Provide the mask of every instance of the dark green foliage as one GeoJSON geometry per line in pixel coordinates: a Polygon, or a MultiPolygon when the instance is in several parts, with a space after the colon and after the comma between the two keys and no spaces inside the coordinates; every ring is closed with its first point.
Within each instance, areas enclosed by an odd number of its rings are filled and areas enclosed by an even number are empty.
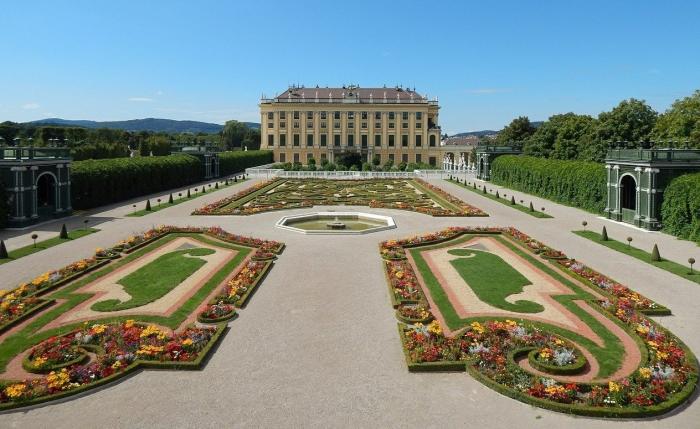
{"type": "Polygon", "coordinates": [[[500,196],[498,191],[497,189],[495,194],[496,198],[500,198],[500,196]]]}
{"type": "Polygon", "coordinates": [[[516,203],[514,196],[511,196],[511,205],[515,205],[516,203]]]}
{"type": "Polygon", "coordinates": [[[484,184],[482,191],[483,194],[486,194],[487,192],[486,187],[484,184]]]}
{"type": "Polygon", "coordinates": [[[529,209],[532,213],[534,211],[534,207],[532,202],[531,201],[529,205],[529,209]]]}
{"type": "Polygon", "coordinates": [[[143,157],[112,159],[77,161],[73,163],[71,178],[72,183],[73,209],[85,209],[121,201],[131,198],[193,183],[201,180],[203,169],[199,160],[191,155],[178,154],[169,156],[155,157],[143,157]]]}
{"type": "Polygon", "coordinates": [[[510,155],[503,155],[494,160],[491,171],[491,178],[494,183],[513,189],[529,193],[561,203],[581,208],[593,212],[599,213],[603,211],[607,194],[605,169],[603,165],[591,162],[545,159],[526,156],[510,155]]]}
{"type": "Polygon", "coordinates": [[[215,189],[219,189],[219,185],[218,180],[215,184],[215,188],[214,186],[215,189]]]}
{"type": "Polygon", "coordinates": [[[174,202],[172,193],[170,193],[168,202],[169,204],[173,204],[173,202],[174,202]]]}
{"type": "Polygon", "coordinates": [[[651,255],[651,261],[657,262],[662,260],[661,259],[657,244],[654,244],[654,246],[651,255]]]}
{"type": "Polygon", "coordinates": [[[700,173],[682,175],[672,180],[666,188],[664,192],[664,198],[661,209],[661,213],[664,231],[684,239],[688,239],[700,243],[700,173]]]}
{"type": "Polygon", "coordinates": [[[250,167],[262,165],[273,162],[272,151],[256,150],[258,151],[249,150],[247,151],[240,151],[224,152],[219,154],[220,166],[220,174],[225,176],[241,172],[250,167]]]}
{"type": "Polygon", "coordinates": [[[187,198],[190,198],[191,197],[191,193],[189,188],[187,191],[187,198]]]}
{"type": "Polygon", "coordinates": [[[146,205],[145,210],[148,211],[152,211],[151,202],[150,204],[150,199],[148,199],[146,205]]]}
{"type": "Polygon", "coordinates": [[[68,239],[68,234],[66,225],[65,222],[62,226],[59,236],[59,238],[64,239],[68,239]]]}
{"type": "Polygon", "coordinates": [[[9,213],[8,206],[7,196],[4,184],[0,181],[0,228],[4,228],[6,224],[9,213]]]}
{"type": "Polygon", "coordinates": [[[604,225],[601,235],[601,240],[603,241],[607,241],[609,240],[606,228],[604,225]]]}
{"type": "Polygon", "coordinates": [[[0,259],[7,259],[9,256],[5,245],[4,240],[0,240],[0,259]]]}

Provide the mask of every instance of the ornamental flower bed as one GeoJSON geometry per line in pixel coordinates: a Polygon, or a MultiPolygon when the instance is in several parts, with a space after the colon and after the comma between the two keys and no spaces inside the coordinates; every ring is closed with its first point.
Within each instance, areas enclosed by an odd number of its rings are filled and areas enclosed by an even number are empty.
{"type": "Polygon", "coordinates": [[[397,306],[397,318],[406,323],[426,323],[431,321],[433,317],[429,310],[427,304],[421,303],[417,304],[405,304],[397,306]]]}
{"type": "Polygon", "coordinates": [[[230,319],[234,317],[236,313],[235,306],[221,302],[209,304],[198,314],[197,321],[204,323],[216,323],[230,319]]]}
{"type": "Polygon", "coordinates": [[[288,186],[288,183],[303,183],[299,180],[290,180],[274,179],[256,185],[234,195],[195,210],[192,215],[247,215],[283,209],[311,207],[315,205],[361,205],[373,208],[384,208],[409,210],[434,216],[488,216],[484,212],[447,193],[441,189],[419,179],[406,180],[378,179],[344,179],[336,181],[325,179],[309,179],[303,182],[308,184],[308,188],[288,186]],[[426,192],[419,195],[415,194],[415,189],[401,191],[398,187],[407,185],[411,180],[418,189],[426,192]],[[348,184],[350,191],[327,185],[336,183],[348,184]],[[449,207],[441,207],[439,202],[433,199],[430,194],[448,203],[449,207]],[[368,188],[374,185],[381,186],[385,183],[392,184],[390,188],[375,187],[368,192],[368,188]],[[362,188],[366,184],[367,188],[362,188]]]}
{"type": "Polygon", "coordinates": [[[405,260],[399,260],[395,261],[385,261],[386,272],[389,282],[393,301],[395,308],[399,303],[408,302],[417,302],[424,299],[423,295],[414,272],[410,264],[405,260]]]}
{"type": "Polygon", "coordinates": [[[60,337],[52,337],[33,348],[24,361],[23,366],[27,371],[36,373],[47,372],[54,369],[60,369],[71,364],[78,363],[87,357],[84,352],[78,348],[71,337],[66,336],[60,337]]]}
{"type": "MultiPolygon", "coordinates": [[[[692,395],[698,380],[698,367],[696,358],[680,340],[641,313],[660,306],[621,285],[512,228],[493,229],[450,228],[437,233],[401,240],[386,241],[380,245],[381,252],[444,241],[465,233],[506,233],[538,255],[548,251],[562,259],[553,261],[604,291],[608,298],[597,303],[604,312],[627,327],[629,334],[637,335],[649,358],[630,376],[604,383],[564,382],[554,380],[559,375],[576,375],[586,368],[586,359],[574,344],[531,324],[512,320],[474,320],[469,326],[452,337],[445,336],[437,319],[428,324],[409,321],[398,326],[409,371],[454,370],[467,370],[480,381],[505,395],[538,406],[563,412],[602,417],[638,417],[662,414],[681,404],[692,395]],[[533,368],[553,376],[544,376],[526,371],[518,362],[526,358],[533,368]]],[[[403,261],[385,261],[389,283],[396,296],[406,288],[395,288],[397,281],[410,278],[409,287],[418,286],[411,265],[403,261]]],[[[425,311],[433,318],[426,302],[397,306],[397,318],[405,322],[406,317],[425,311]]],[[[419,291],[410,297],[418,298],[419,291]]]]}
{"type": "Polygon", "coordinates": [[[33,352],[39,350],[43,353],[70,353],[67,351],[82,348],[94,350],[97,357],[84,364],[77,364],[52,371],[46,376],[34,379],[21,381],[9,381],[0,383],[0,407],[5,408],[41,402],[64,396],[115,379],[140,364],[158,364],[165,366],[197,361],[218,335],[217,329],[188,327],[179,333],[169,334],[156,326],[136,323],[132,320],[119,323],[86,325],[59,338],[51,338],[36,347],[33,352]]]}
{"type": "Polygon", "coordinates": [[[271,263],[270,261],[261,261],[251,260],[230,280],[226,284],[222,289],[219,295],[216,296],[213,301],[231,304],[234,304],[239,307],[243,306],[252,292],[269,268],[271,263]]]}

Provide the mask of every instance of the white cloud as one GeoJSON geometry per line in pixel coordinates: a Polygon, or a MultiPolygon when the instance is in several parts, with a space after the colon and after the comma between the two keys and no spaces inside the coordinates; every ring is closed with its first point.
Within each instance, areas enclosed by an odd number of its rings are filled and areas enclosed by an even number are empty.
{"type": "Polygon", "coordinates": [[[27,110],[34,110],[40,108],[40,106],[38,103],[34,102],[30,102],[28,103],[24,103],[26,104],[22,105],[22,109],[27,110]]]}
{"type": "Polygon", "coordinates": [[[154,100],[153,98],[145,97],[131,97],[127,99],[129,100],[127,101],[136,102],[153,102],[154,100]]]}
{"type": "Polygon", "coordinates": [[[506,88],[478,88],[474,89],[471,89],[467,90],[468,93],[473,94],[491,94],[504,93],[511,92],[511,90],[506,88]]]}

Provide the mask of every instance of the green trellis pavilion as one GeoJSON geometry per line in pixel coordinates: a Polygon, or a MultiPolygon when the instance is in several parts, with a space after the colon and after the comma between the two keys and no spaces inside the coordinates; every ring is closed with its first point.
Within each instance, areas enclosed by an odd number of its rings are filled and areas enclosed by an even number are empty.
{"type": "Polygon", "coordinates": [[[700,171],[700,150],[671,149],[613,149],[609,151],[605,160],[607,172],[607,198],[605,211],[608,218],[628,223],[647,229],[656,230],[661,228],[661,207],[664,191],[671,180],[683,174],[700,171]]]}
{"type": "Polygon", "coordinates": [[[0,179],[6,190],[8,201],[8,227],[21,227],[47,220],[68,215],[72,212],[70,186],[70,169],[71,161],[69,149],[59,148],[4,147],[0,149],[0,179]]]}

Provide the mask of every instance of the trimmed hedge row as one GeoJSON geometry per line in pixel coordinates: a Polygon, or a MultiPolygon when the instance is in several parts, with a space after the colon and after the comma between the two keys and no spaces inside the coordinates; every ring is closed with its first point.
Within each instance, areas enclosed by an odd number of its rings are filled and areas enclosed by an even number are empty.
{"type": "Polygon", "coordinates": [[[491,181],[496,184],[549,199],[553,201],[584,209],[591,212],[602,213],[604,209],[607,193],[606,180],[606,172],[603,164],[591,162],[549,159],[540,158],[518,155],[502,155],[494,160],[491,167],[491,181]]]}
{"type": "Polygon", "coordinates": [[[236,173],[242,172],[247,168],[271,163],[273,160],[273,155],[272,151],[260,150],[254,151],[238,151],[224,152],[219,154],[219,162],[220,174],[224,176],[236,173]]]}
{"type": "Polygon", "coordinates": [[[5,187],[4,183],[0,182],[0,228],[4,228],[7,222],[9,214],[8,207],[8,198],[5,187]]]}
{"type": "Polygon", "coordinates": [[[688,239],[700,243],[700,173],[693,173],[680,176],[672,180],[664,192],[664,196],[661,211],[664,231],[684,239],[688,239]]]}
{"type": "Polygon", "coordinates": [[[108,204],[151,193],[187,185],[202,180],[203,169],[200,161],[194,156],[183,154],[177,154],[160,157],[145,157],[110,159],[77,161],[72,164],[71,180],[72,202],[73,209],[86,209],[108,204]]]}

